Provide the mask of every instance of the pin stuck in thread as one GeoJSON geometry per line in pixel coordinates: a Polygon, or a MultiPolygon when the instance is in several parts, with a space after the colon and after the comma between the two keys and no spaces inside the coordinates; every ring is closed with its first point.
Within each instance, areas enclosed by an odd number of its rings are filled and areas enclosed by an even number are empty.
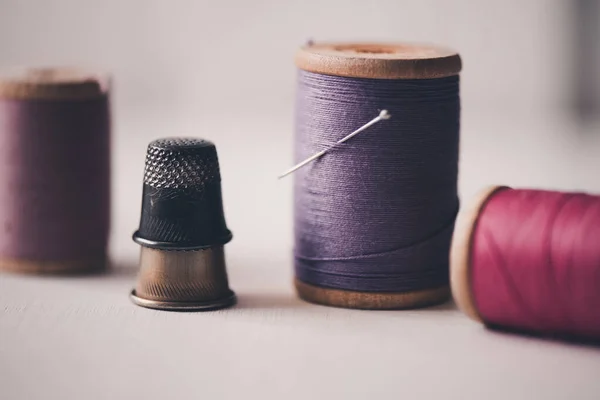
{"type": "Polygon", "coordinates": [[[389,119],[391,116],[388,111],[384,109],[380,113],[379,115],[367,123],[343,138],[338,141],[334,144],[326,149],[319,152],[299,163],[294,166],[286,171],[277,178],[280,179],[294,172],[305,165],[319,158],[324,155],[328,152],[333,149],[338,145],[345,142],[366,129],[380,121],[389,119]]]}

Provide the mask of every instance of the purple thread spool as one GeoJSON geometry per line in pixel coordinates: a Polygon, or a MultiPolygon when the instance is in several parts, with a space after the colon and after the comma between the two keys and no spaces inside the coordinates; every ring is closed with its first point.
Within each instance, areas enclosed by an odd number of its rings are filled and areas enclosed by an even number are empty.
{"type": "Polygon", "coordinates": [[[377,115],[381,109],[388,109],[392,119],[378,124],[295,173],[295,255],[296,287],[300,297],[311,302],[340,307],[371,309],[397,309],[423,306],[442,302],[449,298],[448,256],[453,225],[458,207],[457,193],[459,102],[458,89],[461,60],[455,52],[435,47],[406,45],[360,44],[312,44],[301,49],[295,61],[300,70],[297,107],[296,162],[322,150],[377,115]]]}
{"type": "Polygon", "coordinates": [[[62,273],[89,272],[105,268],[110,216],[110,130],[108,78],[73,70],[59,69],[23,70],[0,76],[0,270],[27,273],[62,273]]]}

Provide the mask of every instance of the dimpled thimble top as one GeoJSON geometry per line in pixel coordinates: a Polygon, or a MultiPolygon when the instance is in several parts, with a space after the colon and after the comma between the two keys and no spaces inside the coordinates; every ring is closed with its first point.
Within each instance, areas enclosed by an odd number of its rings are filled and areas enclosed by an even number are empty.
{"type": "Polygon", "coordinates": [[[193,187],[200,188],[211,182],[220,180],[219,168],[216,149],[213,143],[202,139],[186,138],[167,138],[153,141],[149,144],[146,159],[144,178],[144,183],[155,188],[188,188],[193,187]]]}
{"type": "Polygon", "coordinates": [[[200,249],[229,242],[232,233],[226,227],[223,210],[218,159],[215,145],[209,141],[192,138],[165,138],[153,141],[148,146],[145,165],[142,210],[139,230],[134,235],[134,240],[144,246],[162,249],[200,249]]]}

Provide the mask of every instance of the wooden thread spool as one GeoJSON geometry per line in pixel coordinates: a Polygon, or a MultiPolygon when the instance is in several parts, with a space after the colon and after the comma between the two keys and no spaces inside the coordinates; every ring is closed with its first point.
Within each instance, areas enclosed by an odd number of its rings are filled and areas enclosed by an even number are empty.
{"type": "Polygon", "coordinates": [[[97,271],[105,268],[110,215],[110,148],[109,77],[104,75],[66,68],[47,68],[43,69],[18,69],[0,73],[0,159],[2,163],[0,177],[0,270],[22,273],[68,273],[97,271]]]}
{"type": "Polygon", "coordinates": [[[454,298],[458,306],[468,317],[489,327],[516,332],[521,332],[556,338],[600,341],[600,296],[598,290],[600,283],[600,224],[600,197],[588,194],[513,188],[494,186],[485,189],[475,196],[468,207],[462,209],[457,219],[451,249],[451,285],[454,298]]]}
{"type": "MultiPolygon", "coordinates": [[[[297,68],[309,72],[342,77],[396,80],[431,79],[450,77],[458,75],[462,67],[460,56],[454,51],[434,46],[403,44],[349,43],[311,43],[301,48],[295,59],[297,68]]],[[[306,301],[331,306],[362,309],[400,309],[420,307],[443,302],[450,297],[449,285],[427,289],[397,293],[344,290],[317,286],[295,278],[295,286],[299,296],[306,301]]]]}

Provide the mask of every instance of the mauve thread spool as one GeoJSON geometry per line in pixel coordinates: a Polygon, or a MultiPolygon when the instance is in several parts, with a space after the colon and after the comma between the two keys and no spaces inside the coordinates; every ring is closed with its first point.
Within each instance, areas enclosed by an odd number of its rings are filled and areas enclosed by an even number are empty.
{"type": "Polygon", "coordinates": [[[481,191],[472,201],[470,206],[462,210],[457,220],[451,251],[451,279],[453,295],[460,309],[471,318],[490,327],[558,338],[600,340],[600,197],[583,193],[568,193],[552,191],[491,187],[481,191]]]}
{"type": "Polygon", "coordinates": [[[96,271],[106,268],[110,214],[110,133],[109,78],[104,75],[71,69],[34,69],[0,74],[0,270],[24,273],[75,273],[96,271]]]}
{"type": "Polygon", "coordinates": [[[378,114],[383,108],[389,111],[391,119],[383,121],[295,173],[295,285],[300,298],[315,303],[340,307],[366,309],[403,309],[442,303],[450,297],[448,278],[448,254],[454,219],[458,208],[456,188],[458,163],[458,123],[460,107],[458,89],[461,60],[456,52],[438,47],[404,44],[310,43],[299,51],[296,58],[299,76],[295,157],[297,162],[327,147],[378,114]],[[440,184],[434,191],[424,187],[440,184]]]}

